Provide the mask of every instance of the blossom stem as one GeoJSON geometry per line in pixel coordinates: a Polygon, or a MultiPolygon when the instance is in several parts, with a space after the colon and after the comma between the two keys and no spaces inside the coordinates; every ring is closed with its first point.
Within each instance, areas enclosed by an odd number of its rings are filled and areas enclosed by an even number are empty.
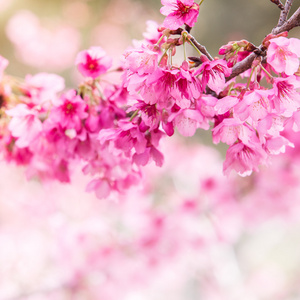
{"type": "Polygon", "coordinates": [[[255,68],[255,81],[254,82],[258,84],[259,84],[257,78],[258,74],[258,70],[259,69],[255,68]]]}
{"type": "Polygon", "coordinates": [[[262,64],[260,64],[261,69],[265,72],[266,76],[267,74],[268,76],[272,81],[273,77],[265,68],[264,68],[262,64]]]}
{"type": "Polygon", "coordinates": [[[131,122],[137,115],[139,111],[140,110],[138,110],[134,111],[134,112],[130,118],[129,122],[130,121],[131,122]]]}
{"type": "Polygon", "coordinates": [[[184,57],[185,62],[187,60],[186,49],[186,35],[183,35],[183,43],[184,57]]]}
{"type": "Polygon", "coordinates": [[[229,96],[231,93],[231,92],[234,88],[234,82],[231,82],[229,85],[229,87],[227,95],[229,96]]]}
{"type": "Polygon", "coordinates": [[[193,47],[198,53],[200,56],[202,55],[201,51],[196,47],[192,41],[190,41],[190,43],[193,47]]]}
{"type": "Polygon", "coordinates": [[[98,81],[94,81],[94,83],[98,91],[101,98],[101,99],[106,100],[102,90],[101,86],[100,86],[98,81]]]}
{"type": "Polygon", "coordinates": [[[169,54],[170,60],[170,66],[174,65],[173,64],[172,56],[171,49],[170,50],[170,56],[169,54]]]}
{"type": "Polygon", "coordinates": [[[247,88],[248,90],[251,82],[251,79],[253,75],[254,71],[256,68],[257,67],[255,67],[251,69],[251,71],[247,84],[247,88]]]}
{"type": "Polygon", "coordinates": [[[167,51],[169,50],[170,46],[166,48],[160,59],[158,63],[159,66],[164,56],[167,55],[167,51]]]}
{"type": "Polygon", "coordinates": [[[162,35],[159,39],[154,46],[155,48],[155,46],[158,47],[159,47],[159,45],[162,40],[165,36],[165,34],[162,34],[162,35]]]}

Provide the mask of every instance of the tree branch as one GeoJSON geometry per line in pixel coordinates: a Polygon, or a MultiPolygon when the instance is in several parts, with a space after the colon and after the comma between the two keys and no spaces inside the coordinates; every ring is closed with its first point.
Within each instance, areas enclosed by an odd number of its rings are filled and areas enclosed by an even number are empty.
{"type": "Polygon", "coordinates": [[[295,27],[300,26],[300,6],[296,11],[283,25],[275,27],[272,31],[272,34],[278,34],[285,31],[289,31],[295,27]]]}
{"type": "MultiPolygon", "coordinates": [[[[290,10],[294,0],[286,0],[286,2],[284,8],[281,12],[277,26],[278,27],[282,26],[286,21],[287,19],[288,14],[290,10]]],[[[272,0],[270,1],[274,2],[272,0]]]]}
{"type": "MultiPolygon", "coordinates": [[[[258,55],[253,52],[243,60],[237,63],[233,66],[232,71],[230,76],[226,77],[226,81],[228,81],[242,73],[249,69],[251,67],[252,63],[257,56],[258,55]]],[[[262,49],[262,46],[261,46],[257,49],[262,49]]]]}

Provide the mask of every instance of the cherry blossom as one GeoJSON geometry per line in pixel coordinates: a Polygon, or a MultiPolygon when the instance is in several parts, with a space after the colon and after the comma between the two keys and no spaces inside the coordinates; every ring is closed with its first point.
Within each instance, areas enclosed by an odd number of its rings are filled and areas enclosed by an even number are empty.
{"type": "Polygon", "coordinates": [[[82,121],[88,117],[88,113],[86,111],[86,107],[87,107],[85,103],[81,97],[77,95],[75,90],[71,90],[64,94],[63,94],[57,103],[54,107],[49,118],[53,122],[59,124],[62,128],[67,129],[75,129],[77,133],[82,127],[82,121]]]}
{"type": "Polygon", "coordinates": [[[163,23],[163,26],[169,29],[174,30],[178,29],[180,27],[185,24],[191,27],[193,27],[197,20],[199,12],[199,5],[192,0],[160,0],[163,6],[160,10],[161,13],[166,16],[166,17],[163,23]]]}
{"type": "Polygon", "coordinates": [[[225,77],[229,76],[231,72],[229,68],[227,67],[227,63],[223,60],[215,60],[211,62],[211,61],[206,60],[200,67],[196,72],[195,75],[200,75],[201,73],[201,81],[203,89],[207,86],[218,94],[225,88],[225,77]]]}
{"type": "Polygon", "coordinates": [[[299,39],[293,38],[278,37],[270,40],[270,44],[268,48],[267,62],[273,67],[276,72],[280,73],[285,72],[286,75],[293,75],[297,71],[299,66],[300,48],[300,43],[299,39]]]}
{"type": "Polygon", "coordinates": [[[87,50],[82,51],[77,54],[76,60],[75,62],[77,66],[79,71],[85,76],[90,77],[94,79],[98,77],[100,75],[106,72],[112,65],[112,59],[106,55],[106,52],[100,47],[92,47],[87,50]]]}
{"type": "Polygon", "coordinates": [[[25,104],[19,104],[15,108],[9,109],[6,113],[13,118],[12,119],[9,125],[9,129],[13,137],[17,138],[16,145],[21,148],[29,146],[39,135],[42,131],[42,123],[38,117],[38,111],[33,109],[29,109],[25,104]]]}
{"type": "Polygon", "coordinates": [[[226,158],[223,169],[225,174],[229,174],[234,169],[238,174],[242,176],[246,176],[250,175],[254,171],[258,171],[258,166],[265,163],[267,158],[267,153],[261,148],[259,144],[253,144],[249,147],[241,142],[231,145],[227,151],[226,158]]]}
{"type": "Polygon", "coordinates": [[[274,81],[274,96],[272,99],[274,102],[275,109],[280,112],[287,116],[289,116],[294,112],[298,110],[300,103],[300,96],[297,90],[300,86],[299,81],[298,82],[294,76],[291,76],[287,78],[275,78],[274,81]]]}

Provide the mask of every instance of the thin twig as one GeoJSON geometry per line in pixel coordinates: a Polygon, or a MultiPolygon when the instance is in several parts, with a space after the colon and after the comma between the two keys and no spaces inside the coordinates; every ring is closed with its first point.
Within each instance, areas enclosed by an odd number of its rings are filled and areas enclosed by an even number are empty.
{"type": "MultiPolygon", "coordinates": [[[[258,48],[258,51],[253,52],[243,60],[239,62],[233,66],[231,75],[226,78],[226,82],[233,78],[237,76],[250,68],[254,59],[259,55],[259,53],[265,50],[263,46],[261,44],[258,48]]],[[[275,27],[272,31],[272,34],[276,35],[285,31],[289,31],[295,27],[300,26],[300,6],[296,11],[283,25],[279,27],[275,27]]]]}
{"type": "Polygon", "coordinates": [[[272,34],[278,34],[285,31],[289,31],[295,27],[300,26],[300,6],[296,11],[283,25],[276,27],[272,30],[272,34]]]}
{"type": "Polygon", "coordinates": [[[199,51],[207,56],[207,57],[211,62],[213,59],[213,58],[204,46],[198,43],[197,41],[192,35],[188,34],[188,40],[192,42],[199,51]]]}
{"type": "Polygon", "coordinates": [[[271,2],[275,4],[282,10],[284,10],[285,6],[282,4],[280,0],[270,0],[271,2]]]}
{"type": "MultiPolygon", "coordinates": [[[[207,56],[209,60],[213,61],[213,57],[210,54],[205,47],[206,46],[201,45],[191,34],[187,32],[187,38],[190,42],[194,44],[194,45],[199,51],[207,56]]],[[[172,30],[171,29],[170,34],[179,34],[181,35],[184,30],[181,28],[176,29],[178,30],[172,30]]]]}
{"type": "Polygon", "coordinates": [[[286,0],[286,2],[284,8],[281,12],[277,26],[278,27],[282,26],[287,20],[288,14],[294,1],[295,0],[286,0]]]}

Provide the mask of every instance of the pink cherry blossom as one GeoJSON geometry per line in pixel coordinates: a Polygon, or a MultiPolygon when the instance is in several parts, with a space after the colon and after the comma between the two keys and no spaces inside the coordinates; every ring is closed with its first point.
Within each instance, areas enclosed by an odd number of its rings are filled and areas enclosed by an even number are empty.
{"type": "Polygon", "coordinates": [[[238,103],[239,103],[239,98],[237,97],[230,96],[226,96],[222,98],[218,100],[218,101],[214,107],[218,114],[223,114],[227,112],[231,109],[238,103]]]}
{"type": "Polygon", "coordinates": [[[236,111],[239,114],[243,114],[243,119],[245,119],[249,116],[251,117],[253,121],[257,121],[262,119],[266,117],[268,114],[272,112],[272,101],[268,98],[273,95],[273,91],[271,90],[262,90],[256,89],[256,90],[249,92],[245,93],[245,94],[236,111]]]}
{"type": "Polygon", "coordinates": [[[216,114],[215,107],[217,104],[219,100],[213,96],[211,95],[207,95],[203,94],[197,101],[197,108],[203,116],[205,120],[204,120],[207,124],[208,125],[206,128],[202,127],[203,129],[209,128],[209,121],[212,121],[213,118],[216,114]]]}
{"type": "Polygon", "coordinates": [[[254,46],[246,40],[243,40],[239,41],[231,41],[227,44],[222,46],[219,50],[219,55],[224,55],[224,58],[227,62],[228,67],[232,67],[238,62],[242,60],[249,55],[253,50],[252,46],[254,46]]]}
{"type": "Polygon", "coordinates": [[[285,127],[286,122],[287,124],[286,118],[282,116],[278,116],[277,114],[269,114],[263,119],[258,121],[257,124],[256,129],[258,133],[260,138],[263,142],[264,143],[265,141],[264,136],[272,136],[276,137],[280,135],[280,132],[284,131],[285,127]]]}
{"type": "Polygon", "coordinates": [[[169,117],[169,121],[173,121],[174,124],[178,130],[181,135],[185,136],[193,136],[195,133],[197,128],[203,127],[202,125],[204,118],[201,113],[197,110],[189,109],[183,109],[178,112],[173,114],[169,117]]]}
{"type": "Polygon", "coordinates": [[[0,136],[1,140],[0,148],[3,154],[3,158],[8,162],[13,162],[17,164],[18,165],[24,165],[26,166],[30,164],[32,159],[32,153],[28,148],[28,147],[21,148],[16,146],[16,138],[12,136],[12,135],[9,131],[7,127],[4,133],[2,128],[2,132],[0,136]]]}
{"type": "Polygon", "coordinates": [[[296,111],[300,108],[300,93],[296,90],[300,88],[300,81],[297,80],[295,76],[290,76],[286,78],[274,78],[273,90],[274,94],[272,98],[273,103],[275,108],[277,112],[282,114],[285,116],[290,116],[296,111]]]}
{"type": "Polygon", "coordinates": [[[162,35],[162,33],[158,31],[159,27],[159,26],[157,22],[150,20],[149,19],[146,23],[147,27],[146,30],[147,31],[143,33],[143,37],[144,37],[146,41],[152,44],[156,44],[159,39],[162,35]]]}
{"type": "Polygon", "coordinates": [[[226,84],[225,77],[229,76],[231,73],[230,67],[229,69],[225,60],[217,59],[213,61],[210,61],[206,60],[200,67],[196,72],[195,75],[202,74],[201,79],[203,90],[208,86],[211,90],[215,91],[218,94],[224,89],[226,84]]]}
{"type": "Polygon", "coordinates": [[[76,58],[75,62],[78,68],[78,69],[84,76],[93,78],[94,79],[96,78],[107,71],[112,65],[112,59],[106,55],[106,52],[100,47],[92,47],[87,50],[86,50],[79,52],[76,58]]]}
{"type": "Polygon", "coordinates": [[[159,127],[160,121],[163,121],[162,113],[161,111],[157,109],[156,105],[151,105],[147,104],[142,101],[138,101],[138,103],[134,104],[128,112],[133,111],[133,112],[138,110],[141,114],[141,118],[142,120],[139,126],[140,130],[143,131],[149,130],[151,131],[156,129],[159,127]]]}
{"type": "Polygon", "coordinates": [[[138,75],[149,74],[154,72],[157,67],[158,63],[158,52],[153,50],[151,46],[146,46],[142,45],[141,48],[127,50],[124,55],[125,59],[124,63],[124,67],[134,73],[137,73],[138,75]]]}
{"type": "Polygon", "coordinates": [[[219,143],[221,139],[221,141],[228,144],[229,145],[231,145],[237,141],[237,139],[238,139],[245,143],[249,143],[249,141],[255,137],[255,132],[246,124],[238,119],[232,118],[226,118],[212,130],[213,132],[213,142],[215,143],[219,143]]]}
{"type": "Polygon", "coordinates": [[[62,95],[57,104],[53,109],[49,117],[52,122],[58,124],[65,129],[74,129],[78,132],[82,128],[82,124],[83,120],[87,118],[88,114],[86,111],[87,106],[80,96],[76,95],[76,90],[69,90],[68,92],[62,95]]]}
{"type": "Polygon", "coordinates": [[[286,151],[286,146],[292,147],[293,148],[294,146],[295,145],[286,138],[282,136],[277,136],[275,137],[271,137],[266,140],[266,149],[267,149],[269,153],[277,155],[278,154],[287,152],[286,151]]]}
{"type": "Polygon", "coordinates": [[[191,27],[193,27],[197,20],[199,12],[199,5],[192,0],[161,0],[162,5],[164,5],[160,10],[161,13],[166,16],[166,17],[163,23],[163,26],[169,29],[174,30],[178,29],[180,27],[185,24],[191,27]]]}
{"type": "Polygon", "coordinates": [[[38,111],[34,109],[30,109],[24,104],[18,104],[17,106],[11,109],[6,112],[12,119],[9,124],[9,129],[13,136],[17,138],[16,145],[21,148],[28,147],[38,136],[42,130],[42,123],[38,116],[38,111]]]}
{"type": "Polygon", "coordinates": [[[100,179],[94,179],[87,185],[86,190],[87,192],[94,191],[96,195],[99,199],[107,198],[110,193],[111,188],[106,180],[100,179]]]}
{"type": "Polygon", "coordinates": [[[25,78],[25,81],[27,85],[23,90],[30,99],[30,102],[39,105],[45,105],[45,102],[50,102],[47,104],[55,104],[57,100],[57,93],[61,92],[65,87],[65,81],[62,77],[55,74],[47,73],[39,73],[33,76],[28,74],[25,78]]]}
{"type": "Polygon", "coordinates": [[[147,148],[146,148],[144,152],[142,153],[135,153],[132,158],[133,162],[139,166],[145,166],[149,161],[151,157],[157,166],[160,167],[162,167],[164,161],[164,157],[163,155],[156,147],[152,146],[147,148]]]}
{"type": "Polygon", "coordinates": [[[102,144],[107,141],[113,140],[116,148],[118,149],[122,149],[127,156],[129,156],[132,148],[135,148],[136,153],[143,153],[145,150],[147,145],[147,141],[144,133],[140,132],[140,131],[137,125],[124,120],[120,120],[118,124],[119,125],[119,129],[104,129],[100,131],[98,138],[102,144]]]}
{"type": "Polygon", "coordinates": [[[140,126],[134,123],[129,122],[126,120],[120,120],[118,123],[118,128],[105,129],[101,130],[98,136],[98,139],[102,145],[106,145],[105,148],[110,147],[109,151],[118,155],[120,155],[120,149],[123,152],[126,158],[132,159],[132,162],[138,165],[146,165],[151,157],[158,166],[162,166],[163,160],[163,155],[157,148],[160,140],[163,135],[163,132],[157,129],[152,130],[151,132],[147,131],[146,132],[140,131],[140,126]]]}
{"type": "Polygon", "coordinates": [[[270,40],[270,44],[268,48],[267,56],[267,60],[268,64],[272,66],[277,73],[281,73],[283,72],[288,75],[293,75],[297,71],[299,66],[300,48],[300,40],[295,38],[290,38],[290,39],[283,37],[279,37],[270,40]]]}
{"type": "Polygon", "coordinates": [[[151,104],[157,104],[158,109],[169,109],[175,104],[184,109],[190,108],[193,102],[200,97],[201,93],[201,85],[199,81],[195,76],[195,73],[191,70],[187,70],[186,64],[182,64],[179,68],[171,68],[173,69],[165,68],[158,68],[156,71],[149,75],[146,81],[146,86],[143,85],[141,93],[143,97],[145,102],[151,104]]]}
{"type": "Polygon", "coordinates": [[[229,175],[232,170],[235,170],[238,174],[242,176],[246,176],[250,175],[254,171],[258,171],[258,166],[265,163],[267,158],[267,153],[261,148],[259,144],[252,144],[251,147],[240,142],[230,146],[226,154],[226,158],[223,167],[223,171],[225,175],[229,175]]]}

